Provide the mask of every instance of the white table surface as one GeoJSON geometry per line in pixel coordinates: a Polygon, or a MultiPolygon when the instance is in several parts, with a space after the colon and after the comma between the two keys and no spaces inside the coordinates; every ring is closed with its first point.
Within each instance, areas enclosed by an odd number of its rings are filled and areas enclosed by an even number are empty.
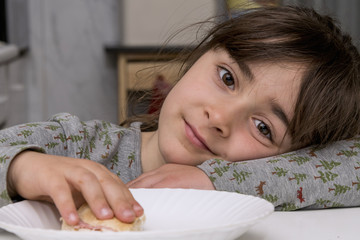
{"type": "MultiPolygon", "coordinates": [[[[237,240],[321,240],[355,240],[360,239],[360,208],[344,208],[342,209],[335,209],[315,210],[287,212],[275,212],[271,215],[254,226],[237,240]]],[[[14,235],[4,231],[0,230],[0,240],[17,240],[21,239],[14,235]]]]}
{"type": "Polygon", "coordinates": [[[343,208],[341,209],[308,210],[289,212],[275,212],[267,218],[252,227],[252,228],[239,238],[239,240],[310,240],[360,240],[360,208],[343,208]]]}

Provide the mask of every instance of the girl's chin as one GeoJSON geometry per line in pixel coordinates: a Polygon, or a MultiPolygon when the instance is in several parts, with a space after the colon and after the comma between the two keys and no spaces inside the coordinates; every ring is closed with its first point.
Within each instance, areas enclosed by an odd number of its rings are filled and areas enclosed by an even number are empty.
{"type": "Polygon", "coordinates": [[[180,143],[176,144],[174,143],[170,146],[163,141],[161,145],[160,146],[161,151],[160,149],[161,154],[164,159],[165,163],[183,164],[184,165],[196,166],[202,164],[203,162],[215,157],[210,154],[200,153],[188,146],[187,147],[180,143]]]}
{"type": "MultiPolygon", "coordinates": [[[[201,159],[205,158],[203,157],[194,158],[193,154],[191,157],[186,155],[187,154],[182,154],[175,156],[174,155],[176,154],[171,154],[170,157],[165,159],[166,164],[167,163],[180,164],[192,166],[196,166],[202,164],[205,160],[204,161],[201,159]],[[180,156],[182,157],[179,157],[180,156]]],[[[207,160],[211,159],[211,157],[205,159],[207,159],[207,160]]]]}

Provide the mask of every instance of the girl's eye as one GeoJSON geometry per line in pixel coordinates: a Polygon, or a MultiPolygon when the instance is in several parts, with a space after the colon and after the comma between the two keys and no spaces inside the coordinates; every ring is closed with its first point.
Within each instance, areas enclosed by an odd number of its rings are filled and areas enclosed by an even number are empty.
{"type": "Polygon", "coordinates": [[[271,129],[262,121],[256,119],[254,120],[256,127],[260,133],[269,139],[272,140],[272,138],[271,129]]]}
{"type": "Polygon", "coordinates": [[[221,68],[219,72],[219,75],[222,81],[226,86],[232,90],[234,90],[235,86],[235,81],[231,73],[227,70],[223,68],[221,68]]]}

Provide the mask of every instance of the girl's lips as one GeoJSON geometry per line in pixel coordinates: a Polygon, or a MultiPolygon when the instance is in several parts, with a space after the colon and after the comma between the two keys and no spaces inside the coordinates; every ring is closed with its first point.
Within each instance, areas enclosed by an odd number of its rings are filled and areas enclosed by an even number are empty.
{"type": "Polygon", "coordinates": [[[191,143],[200,148],[204,150],[208,151],[212,153],[212,152],[207,146],[204,139],[199,135],[195,128],[194,128],[185,121],[185,132],[187,137],[191,143]]]}

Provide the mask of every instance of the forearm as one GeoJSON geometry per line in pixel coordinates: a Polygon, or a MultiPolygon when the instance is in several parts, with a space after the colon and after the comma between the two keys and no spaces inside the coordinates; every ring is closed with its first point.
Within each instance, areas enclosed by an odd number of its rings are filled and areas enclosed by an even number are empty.
{"type": "Polygon", "coordinates": [[[30,177],[26,177],[27,181],[29,182],[31,178],[31,174],[33,173],[32,169],[30,169],[34,167],[33,161],[31,160],[32,156],[38,156],[32,151],[26,150],[28,151],[23,151],[16,155],[9,165],[6,180],[7,186],[6,184],[8,196],[12,199],[20,199],[22,198],[21,193],[18,188],[17,185],[21,185],[22,184],[19,177],[22,176],[30,175],[30,177]],[[21,170],[26,169],[26,172],[21,170]]]}
{"type": "Polygon", "coordinates": [[[217,190],[232,191],[261,197],[270,201],[276,206],[278,210],[291,210],[303,208],[321,208],[341,206],[351,207],[352,206],[360,206],[360,160],[358,154],[358,148],[359,144],[358,140],[340,141],[323,149],[315,151],[311,148],[308,148],[277,156],[256,160],[234,163],[218,160],[210,160],[199,166],[208,176],[212,181],[217,190]]]}
{"type": "Polygon", "coordinates": [[[0,159],[1,157],[0,164],[0,194],[1,192],[0,199],[0,206],[3,206],[8,204],[12,202],[11,197],[17,196],[16,195],[15,191],[8,192],[8,186],[9,188],[8,180],[10,175],[8,173],[9,168],[14,160],[18,154],[26,150],[26,149],[30,149],[33,151],[37,151],[41,152],[43,150],[42,149],[35,145],[28,145],[24,146],[2,147],[0,147],[0,159]]]}

